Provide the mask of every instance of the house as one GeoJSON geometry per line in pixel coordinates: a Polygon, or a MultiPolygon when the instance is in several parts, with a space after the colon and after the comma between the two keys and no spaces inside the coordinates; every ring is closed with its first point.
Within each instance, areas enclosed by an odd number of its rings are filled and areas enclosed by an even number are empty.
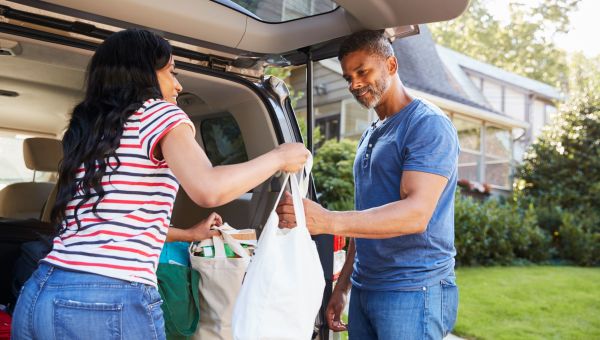
{"type": "MultiPolygon", "coordinates": [[[[498,194],[511,191],[514,166],[522,160],[524,150],[540,133],[544,125],[549,124],[556,111],[555,102],[562,98],[558,90],[546,84],[514,74],[435,44],[427,27],[422,25],[420,34],[394,41],[393,46],[399,62],[399,75],[404,84],[413,95],[427,100],[437,105],[450,117],[458,132],[462,151],[459,160],[459,179],[485,184],[498,194]]],[[[362,133],[376,118],[375,111],[364,109],[356,102],[347,89],[347,85],[341,76],[341,66],[336,58],[320,61],[314,64],[314,106],[315,124],[326,139],[339,138],[359,139],[362,133]]],[[[305,69],[294,69],[289,80],[292,87],[300,90],[305,87],[305,69]]],[[[299,116],[306,116],[306,102],[304,97],[299,97],[295,109],[299,116]]]]}

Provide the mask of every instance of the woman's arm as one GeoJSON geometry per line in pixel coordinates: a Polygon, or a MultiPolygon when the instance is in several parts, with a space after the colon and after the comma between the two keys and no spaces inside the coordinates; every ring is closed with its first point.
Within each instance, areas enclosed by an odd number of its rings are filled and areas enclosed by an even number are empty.
{"type": "Polygon", "coordinates": [[[266,180],[278,171],[295,172],[300,170],[307,159],[309,153],[302,143],[291,143],[283,144],[271,151],[247,162],[231,165],[213,167],[205,153],[195,140],[192,129],[186,125],[181,125],[176,127],[160,140],[160,151],[170,168],[191,199],[200,206],[209,208],[223,205],[242,195],[266,180]]]}
{"type": "Polygon", "coordinates": [[[175,241],[192,242],[199,241],[210,238],[214,236],[218,236],[219,232],[216,230],[210,230],[213,225],[219,226],[223,224],[221,216],[214,212],[213,211],[208,217],[192,227],[185,229],[178,228],[171,226],[168,231],[166,242],[177,242],[175,241]]]}

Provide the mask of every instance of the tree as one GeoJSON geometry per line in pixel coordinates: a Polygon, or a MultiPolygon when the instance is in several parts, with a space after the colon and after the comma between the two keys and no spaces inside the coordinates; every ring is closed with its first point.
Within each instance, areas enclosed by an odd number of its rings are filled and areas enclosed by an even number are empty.
{"type": "Polygon", "coordinates": [[[552,233],[561,257],[572,260],[584,265],[596,265],[600,263],[600,77],[597,71],[600,67],[600,58],[589,59],[581,55],[576,55],[572,58],[569,82],[571,91],[569,100],[560,106],[559,113],[554,122],[532,145],[526,154],[523,165],[517,170],[517,193],[523,202],[533,202],[538,208],[538,218],[540,226],[552,233]]]}
{"type": "Polygon", "coordinates": [[[596,206],[595,210],[600,211],[600,75],[600,57],[588,58],[579,53],[571,58],[568,86],[570,91],[567,101],[559,106],[559,112],[554,121],[532,145],[525,156],[524,162],[518,171],[520,179],[519,188],[527,195],[558,204],[561,208],[571,210],[582,207],[590,208],[596,206]]]}
{"type": "Polygon", "coordinates": [[[554,44],[553,39],[557,34],[566,34],[569,30],[569,13],[576,9],[580,0],[544,0],[536,6],[528,6],[514,1],[510,3],[510,20],[505,24],[491,14],[487,8],[485,0],[472,0],[470,6],[463,15],[454,20],[430,25],[435,40],[440,44],[480,60],[512,72],[556,86],[566,87],[568,69],[566,52],[560,49],[554,44]]]}
{"type": "Polygon", "coordinates": [[[545,204],[553,203],[567,210],[589,209],[600,212],[600,102],[591,102],[579,99],[562,106],[553,126],[544,132],[540,138],[534,142],[525,156],[524,161],[518,173],[521,180],[518,187],[527,195],[533,197],[545,204]]]}
{"type": "Polygon", "coordinates": [[[568,86],[569,92],[568,105],[590,105],[595,105],[592,103],[600,103],[600,55],[593,58],[588,58],[581,53],[575,53],[570,57],[568,86]]]}

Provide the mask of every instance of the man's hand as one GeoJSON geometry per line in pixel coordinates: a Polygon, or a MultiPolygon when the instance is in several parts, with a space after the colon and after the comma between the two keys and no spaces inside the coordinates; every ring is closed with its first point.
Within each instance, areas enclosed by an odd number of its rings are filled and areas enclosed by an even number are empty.
{"type": "MultiPolygon", "coordinates": [[[[332,233],[331,225],[332,212],[324,208],[315,202],[308,199],[303,199],[303,202],[306,219],[307,227],[310,233],[313,235],[332,233]]],[[[287,192],[285,192],[276,210],[279,216],[279,228],[292,228],[296,227],[296,221],[293,204],[292,196],[287,192]]]]}
{"type": "Polygon", "coordinates": [[[213,211],[208,217],[192,227],[186,230],[188,233],[189,241],[198,241],[210,238],[214,236],[221,235],[217,230],[211,230],[211,226],[219,226],[223,224],[222,217],[213,211]]]}
{"type": "Polygon", "coordinates": [[[348,326],[341,320],[341,315],[344,308],[346,304],[346,294],[341,290],[336,290],[334,289],[326,309],[326,318],[329,328],[335,332],[346,331],[348,326]]]}

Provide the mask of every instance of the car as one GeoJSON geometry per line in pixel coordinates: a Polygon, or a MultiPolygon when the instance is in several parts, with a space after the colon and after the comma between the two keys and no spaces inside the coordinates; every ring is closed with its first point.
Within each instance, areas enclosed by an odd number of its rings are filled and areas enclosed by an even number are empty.
{"type": "MultiPolygon", "coordinates": [[[[312,62],[335,56],[340,43],[346,35],[364,29],[385,29],[391,40],[418,33],[418,24],[451,19],[463,12],[469,0],[339,0],[335,2],[328,0],[181,0],[174,3],[155,0],[115,0],[93,1],[69,0],[28,0],[2,1],[0,8],[0,137],[14,142],[10,153],[19,154],[20,140],[27,137],[61,138],[71,110],[82,98],[85,69],[96,46],[111,33],[130,27],[146,28],[158,32],[172,43],[179,80],[184,88],[177,101],[196,126],[196,138],[214,165],[242,162],[269,151],[281,143],[302,141],[302,136],[292,107],[288,88],[282,80],[265,74],[266,68],[307,65],[308,130],[307,145],[312,149],[311,95],[312,62]]],[[[191,226],[215,210],[231,225],[240,228],[256,228],[259,233],[281,187],[282,176],[275,176],[234,201],[214,210],[197,207],[180,189],[173,211],[172,224],[181,227],[191,226]]],[[[326,286],[322,307],[315,325],[315,338],[329,339],[329,332],[324,320],[324,310],[334,283],[334,240],[332,234],[314,237],[325,274],[326,286]]],[[[44,227],[40,221],[31,222],[4,216],[0,223],[14,226],[4,229],[0,242],[11,245],[13,260],[15,244],[32,239],[31,234],[14,234],[17,229],[22,233],[28,222],[31,230],[39,233],[44,227]]],[[[16,157],[2,159],[2,167],[16,166],[16,157]]],[[[47,220],[47,209],[39,206],[39,219],[47,220]]],[[[317,200],[314,185],[308,196],[317,200]]],[[[51,193],[45,207],[52,206],[51,193]]],[[[7,184],[15,179],[1,179],[7,184]]],[[[2,284],[0,290],[6,290],[8,285],[2,284]]]]}

